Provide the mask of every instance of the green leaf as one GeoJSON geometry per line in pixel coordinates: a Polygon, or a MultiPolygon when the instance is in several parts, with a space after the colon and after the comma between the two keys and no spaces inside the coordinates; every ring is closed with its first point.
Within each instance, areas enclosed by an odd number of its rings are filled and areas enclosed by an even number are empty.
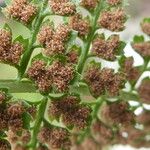
{"type": "Polygon", "coordinates": [[[29,113],[25,112],[25,114],[24,112],[22,116],[23,124],[23,128],[26,129],[30,129],[30,122],[32,119],[31,115],[29,113]]]}
{"type": "Polygon", "coordinates": [[[3,29],[4,29],[10,32],[11,34],[12,32],[12,31],[10,27],[6,22],[3,27],[3,29]]]}
{"type": "Polygon", "coordinates": [[[2,139],[6,137],[7,137],[6,133],[2,131],[0,131],[0,139],[2,139]]]}
{"type": "Polygon", "coordinates": [[[27,49],[29,41],[28,39],[24,39],[20,34],[16,39],[15,38],[13,42],[15,42],[13,43],[17,42],[21,43],[26,51],[26,49],[27,49]]]}
{"type": "Polygon", "coordinates": [[[140,43],[145,41],[144,36],[140,35],[142,36],[135,35],[133,39],[133,42],[136,43],[140,43]]]}
{"type": "Polygon", "coordinates": [[[143,21],[145,23],[150,23],[150,18],[144,18],[143,21]]]}
{"type": "Polygon", "coordinates": [[[38,54],[37,55],[33,57],[31,62],[33,62],[37,60],[42,60],[46,62],[47,64],[50,59],[46,57],[44,57],[42,53],[40,53],[38,54]]]}
{"type": "Polygon", "coordinates": [[[5,4],[7,5],[11,4],[11,0],[5,0],[5,4]]]}
{"type": "Polygon", "coordinates": [[[117,49],[117,53],[115,54],[119,55],[123,55],[124,53],[124,51],[123,51],[126,46],[126,43],[124,41],[120,41],[119,46],[117,49]]]}
{"type": "Polygon", "coordinates": [[[49,96],[50,98],[54,98],[55,99],[63,97],[65,94],[63,93],[54,94],[56,93],[50,93],[49,96]]]}

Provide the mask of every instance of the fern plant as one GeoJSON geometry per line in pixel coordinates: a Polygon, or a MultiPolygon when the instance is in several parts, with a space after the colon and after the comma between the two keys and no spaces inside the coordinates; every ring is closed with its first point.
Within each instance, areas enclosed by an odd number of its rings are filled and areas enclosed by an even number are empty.
{"type": "MultiPolygon", "coordinates": [[[[149,139],[150,123],[150,111],[143,106],[150,103],[149,99],[150,95],[150,81],[149,77],[143,79],[139,87],[137,84],[144,71],[150,71],[149,65],[150,57],[150,42],[145,40],[143,36],[135,36],[131,44],[134,50],[142,56],[144,61],[143,65],[135,67],[133,57],[127,58],[124,53],[126,42],[121,40],[120,34],[125,28],[125,23],[128,18],[124,9],[128,5],[125,0],[48,0],[5,0],[6,7],[2,8],[2,12],[11,20],[19,22],[29,30],[30,36],[28,39],[21,35],[16,37],[7,23],[0,30],[0,61],[16,68],[18,72],[16,79],[10,80],[0,80],[0,150],[50,150],[61,149],[94,150],[101,149],[116,144],[129,144],[135,147],[149,147],[150,143],[149,139]],[[32,99],[15,97],[13,93],[40,94],[39,99],[33,101],[32,99]],[[102,65],[107,61],[108,63],[113,62],[117,63],[119,67],[115,69],[102,65]],[[135,115],[135,111],[141,107],[143,112],[139,115],[135,115]],[[37,49],[41,50],[34,56],[32,55],[37,49]],[[130,101],[135,101],[137,105],[132,105],[130,101]],[[59,17],[59,21],[54,20],[59,17]],[[108,35],[106,30],[110,30],[108,35]]],[[[145,18],[141,24],[142,29],[149,39],[150,31],[150,18],[145,18]]]]}

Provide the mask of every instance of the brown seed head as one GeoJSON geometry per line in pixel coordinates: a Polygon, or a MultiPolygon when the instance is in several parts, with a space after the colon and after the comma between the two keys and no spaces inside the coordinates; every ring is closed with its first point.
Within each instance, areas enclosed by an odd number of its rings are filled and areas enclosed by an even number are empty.
{"type": "Polygon", "coordinates": [[[107,123],[114,124],[119,124],[117,123],[121,124],[126,125],[130,124],[133,120],[134,115],[133,114],[133,113],[128,110],[128,104],[124,102],[120,102],[118,103],[114,103],[107,105],[102,108],[102,114],[101,114],[103,118],[107,123]]]}
{"type": "Polygon", "coordinates": [[[77,31],[78,31],[80,37],[81,35],[81,37],[84,36],[85,36],[89,33],[90,29],[90,23],[86,20],[81,18],[83,17],[79,14],[76,14],[70,18],[70,24],[71,28],[77,31]]]}
{"type": "Polygon", "coordinates": [[[10,32],[6,30],[2,29],[0,29],[0,45],[1,47],[0,53],[1,53],[3,49],[2,48],[7,49],[9,48],[11,44],[12,36],[10,32]]]}
{"type": "Polygon", "coordinates": [[[21,117],[24,112],[24,107],[21,105],[23,104],[17,103],[10,105],[7,110],[7,113],[10,118],[16,118],[21,117]]]}
{"type": "Polygon", "coordinates": [[[28,24],[32,21],[33,17],[35,16],[37,12],[37,8],[33,5],[31,4],[27,4],[29,5],[26,5],[21,13],[21,18],[20,18],[23,23],[28,24]]]}
{"type": "Polygon", "coordinates": [[[67,25],[62,25],[64,24],[60,25],[59,25],[56,30],[56,32],[54,36],[55,36],[55,40],[56,39],[63,42],[67,41],[70,33],[71,31],[70,27],[67,25]]]}
{"type": "Polygon", "coordinates": [[[132,45],[133,49],[134,49],[140,54],[144,57],[148,57],[147,56],[149,57],[150,55],[150,42],[144,42],[140,43],[133,43],[132,45]]]}
{"type": "Polygon", "coordinates": [[[67,62],[70,63],[77,64],[79,55],[77,51],[73,50],[71,51],[67,54],[67,62]]]}
{"type": "Polygon", "coordinates": [[[72,15],[76,12],[76,8],[75,3],[74,5],[71,1],[70,3],[69,0],[61,1],[63,0],[54,1],[56,0],[49,0],[49,3],[53,12],[56,14],[64,16],[68,16],[72,15]]]}
{"type": "Polygon", "coordinates": [[[140,100],[145,103],[150,104],[150,98],[149,100],[150,96],[150,80],[146,81],[148,80],[143,80],[138,90],[139,96],[140,96],[140,100]]]}
{"type": "Polygon", "coordinates": [[[21,140],[23,144],[27,144],[31,139],[31,135],[30,131],[26,130],[23,130],[21,138],[21,140]]]}
{"type": "Polygon", "coordinates": [[[48,44],[52,39],[54,32],[52,28],[53,27],[51,27],[47,25],[44,26],[43,25],[39,32],[37,38],[40,44],[43,44],[41,45],[45,46],[47,42],[48,44]]]}
{"type": "Polygon", "coordinates": [[[10,144],[5,140],[2,140],[1,138],[0,143],[0,150],[11,150],[10,144]]]}
{"type": "Polygon", "coordinates": [[[81,6],[82,6],[88,9],[92,9],[96,8],[98,0],[82,0],[81,2],[81,6]]]}
{"type": "Polygon", "coordinates": [[[8,141],[12,144],[14,144],[19,141],[19,136],[11,130],[8,130],[7,135],[8,141]]]}
{"type": "Polygon", "coordinates": [[[141,25],[143,32],[147,34],[148,35],[150,35],[150,23],[148,22],[144,22],[146,23],[142,23],[141,25]]]}
{"type": "Polygon", "coordinates": [[[117,10],[110,12],[111,11],[106,11],[102,13],[100,17],[99,22],[98,22],[100,26],[109,30],[118,32],[123,30],[124,29],[124,25],[126,17],[124,11],[121,9],[117,9],[117,10]]]}
{"type": "Polygon", "coordinates": [[[117,5],[121,3],[121,0],[107,0],[108,4],[113,5],[117,5]]]}

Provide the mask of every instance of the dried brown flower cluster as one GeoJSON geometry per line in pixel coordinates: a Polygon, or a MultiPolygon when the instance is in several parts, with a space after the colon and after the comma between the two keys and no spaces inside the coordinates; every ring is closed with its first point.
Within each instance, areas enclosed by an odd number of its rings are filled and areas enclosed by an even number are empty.
{"type": "Polygon", "coordinates": [[[112,61],[116,59],[116,55],[117,49],[118,48],[120,43],[119,38],[119,36],[117,35],[113,35],[108,39],[106,40],[101,37],[96,38],[93,42],[92,45],[92,53],[99,57],[107,60],[111,60],[112,61]]]}
{"type": "Polygon", "coordinates": [[[69,134],[68,131],[62,128],[56,128],[48,127],[45,127],[41,128],[41,129],[38,135],[38,139],[41,143],[45,144],[44,143],[48,145],[49,149],[60,149],[65,148],[63,149],[69,150],[70,146],[71,146],[71,142],[69,138],[69,134]]]}
{"type": "Polygon", "coordinates": [[[113,5],[113,6],[116,5],[120,4],[122,0],[107,0],[108,4],[113,5]]]}
{"type": "Polygon", "coordinates": [[[67,61],[68,63],[77,64],[78,63],[79,53],[79,52],[74,49],[70,50],[67,54],[67,61]]]}
{"type": "Polygon", "coordinates": [[[74,126],[80,129],[82,129],[86,127],[87,126],[87,122],[91,112],[89,107],[79,104],[79,99],[77,97],[73,96],[66,96],[68,97],[64,97],[64,98],[52,101],[49,108],[49,115],[54,118],[62,118],[62,122],[67,126],[74,126]]]}
{"type": "Polygon", "coordinates": [[[51,89],[52,86],[57,92],[64,92],[69,88],[69,84],[72,79],[73,79],[74,75],[74,69],[71,64],[63,65],[61,62],[57,61],[53,62],[52,65],[51,65],[47,67],[45,62],[40,60],[36,60],[38,61],[34,61],[31,67],[29,68],[28,73],[29,78],[35,81],[36,84],[41,92],[49,92],[51,89]]]}
{"type": "Polygon", "coordinates": [[[81,2],[81,6],[85,7],[85,8],[90,10],[96,8],[98,1],[99,0],[82,0],[81,2]]]}
{"type": "Polygon", "coordinates": [[[117,32],[122,31],[124,28],[124,24],[126,20],[126,16],[124,10],[120,9],[116,9],[118,10],[110,11],[104,11],[101,15],[98,22],[99,26],[100,26],[109,30],[117,32]]]}
{"type": "Polygon", "coordinates": [[[54,29],[50,26],[47,25],[42,27],[38,35],[38,41],[43,45],[45,49],[44,50],[45,55],[50,56],[58,54],[64,54],[66,49],[65,48],[65,44],[67,41],[71,32],[71,30],[69,26],[68,25],[64,25],[62,24],[57,27],[56,31],[54,31],[54,29]]]}
{"type": "Polygon", "coordinates": [[[121,101],[123,102],[114,102],[110,104],[106,105],[103,106],[101,112],[101,117],[103,121],[107,124],[109,123],[110,124],[114,124],[119,125],[117,124],[127,125],[132,123],[134,119],[134,114],[129,110],[129,106],[128,103],[121,101]]]}
{"type": "Polygon", "coordinates": [[[142,30],[142,31],[148,35],[150,35],[150,22],[144,22],[141,24],[142,30]]]}
{"type": "Polygon", "coordinates": [[[150,96],[150,80],[143,80],[138,90],[138,91],[140,98],[140,99],[143,103],[150,104],[150,98],[149,100],[150,96]]]}
{"type": "Polygon", "coordinates": [[[68,0],[49,0],[49,3],[52,10],[55,14],[64,16],[68,16],[72,15],[76,12],[76,8],[75,4],[68,0]]]}
{"type": "Polygon", "coordinates": [[[133,50],[134,48],[138,53],[144,57],[149,57],[150,55],[150,42],[148,41],[146,42],[132,43],[133,50]]]}
{"type": "Polygon", "coordinates": [[[12,149],[17,150],[21,150],[19,149],[23,150],[22,149],[24,150],[25,148],[23,145],[27,144],[31,139],[31,133],[27,130],[23,130],[21,134],[17,134],[17,133],[11,130],[8,130],[7,134],[7,138],[8,140],[11,144],[12,149]]]}
{"type": "Polygon", "coordinates": [[[70,18],[70,23],[69,23],[72,29],[78,31],[79,36],[84,37],[82,36],[86,36],[89,32],[91,27],[90,28],[90,24],[88,20],[82,18],[82,15],[78,14],[76,14],[70,18]]]}
{"type": "Polygon", "coordinates": [[[5,140],[1,139],[0,140],[0,150],[11,150],[10,144],[5,140]]]}
{"type": "Polygon", "coordinates": [[[0,32],[0,61],[5,62],[3,63],[8,63],[12,65],[15,65],[19,63],[21,56],[24,50],[23,45],[21,43],[17,42],[12,42],[12,36],[10,32],[4,29],[1,29],[0,32]]]}
{"type": "Polygon", "coordinates": [[[106,145],[110,143],[113,137],[113,133],[110,127],[106,126],[105,124],[98,120],[96,121],[92,124],[92,128],[91,131],[92,129],[92,134],[95,140],[101,145],[106,145]]]}
{"type": "Polygon", "coordinates": [[[112,69],[105,68],[101,70],[100,69],[99,67],[95,66],[91,65],[93,66],[89,66],[87,70],[85,72],[84,78],[87,83],[88,83],[90,87],[91,93],[93,96],[97,97],[103,94],[109,92],[107,93],[111,96],[115,96],[119,94],[120,89],[122,89],[124,85],[124,75],[123,75],[119,73],[114,73],[114,70],[112,69]]]}
{"type": "Polygon", "coordinates": [[[27,1],[29,0],[13,0],[11,5],[6,7],[6,11],[8,14],[10,16],[24,23],[25,24],[29,24],[33,19],[37,12],[37,7],[32,4],[27,1]]]}
{"type": "Polygon", "coordinates": [[[139,78],[141,74],[138,68],[133,66],[134,61],[133,58],[134,57],[129,57],[128,59],[127,57],[123,65],[123,70],[126,74],[128,80],[131,81],[137,81],[139,78]]]}

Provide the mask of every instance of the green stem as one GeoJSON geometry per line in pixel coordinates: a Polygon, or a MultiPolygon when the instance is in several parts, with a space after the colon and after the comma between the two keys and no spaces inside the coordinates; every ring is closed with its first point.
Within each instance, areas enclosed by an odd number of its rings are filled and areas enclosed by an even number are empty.
{"type": "Polygon", "coordinates": [[[36,89],[34,85],[33,86],[32,82],[28,81],[19,81],[21,82],[14,80],[0,80],[0,89],[8,89],[10,93],[36,93],[36,89]]]}
{"type": "Polygon", "coordinates": [[[49,0],[44,0],[43,5],[40,11],[38,16],[37,17],[35,22],[32,28],[31,38],[30,38],[27,50],[25,52],[21,61],[19,70],[18,71],[18,79],[21,80],[26,70],[30,59],[33,51],[34,50],[33,46],[36,41],[36,38],[40,28],[42,22],[44,18],[43,13],[47,5],[48,1],[49,0]]]}
{"type": "Polygon", "coordinates": [[[42,99],[41,104],[40,104],[36,119],[33,130],[32,139],[30,144],[29,147],[33,149],[31,150],[35,150],[37,145],[37,136],[39,132],[40,127],[44,117],[45,111],[47,104],[47,98],[43,98],[45,99],[42,99]]]}
{"type": "Polygon", "coordinates": [[[95,32],[97,29],[97,21],[99,17],[100,13],[101,12],[103,8],[103,4],[104,0],[101,0],[98,5],[96,11],[95,9],[94,17],[92,23],[92,27],[91,27],[92,29],[89,34],[88,33],[87,40],[85,42],[84,47],[81,54],[78,66],[78,72],[81,73],[82,73],[84,66],[84,65],[86,61],[87,57],[90,47],[90,46],[95,34],[95,32]]]}

